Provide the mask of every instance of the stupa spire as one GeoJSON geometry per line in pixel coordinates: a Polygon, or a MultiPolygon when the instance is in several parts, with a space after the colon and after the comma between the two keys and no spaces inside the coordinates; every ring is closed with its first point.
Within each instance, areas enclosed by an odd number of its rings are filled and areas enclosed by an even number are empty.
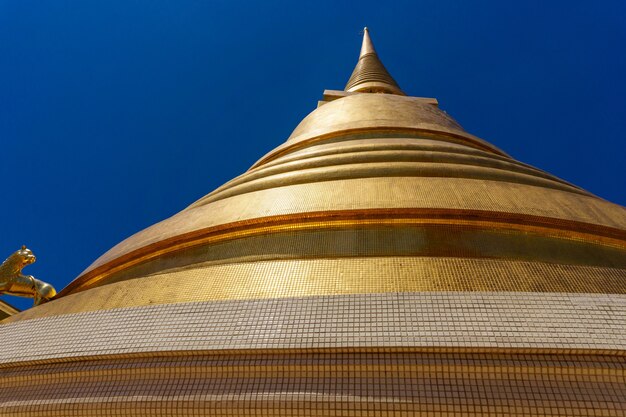
{"type": "Polygon", "coordinates": [[[366,26],[363,31],[364,33],[363,39],[362,46],[359,58],[361,58],[366,55],[370,53],[372,53],[376,54],[376,51],[370,37],[368,28],[366,26]]]}
{"type": "Polygon", "coordinates": [[[366,92],[405,95],[396,82],[386,69],[380,60],[377,54],[369,34],[369,30],[365,26],[362,45],[358,62],[345,88],[346,91],[353,92],[366,92]]]}

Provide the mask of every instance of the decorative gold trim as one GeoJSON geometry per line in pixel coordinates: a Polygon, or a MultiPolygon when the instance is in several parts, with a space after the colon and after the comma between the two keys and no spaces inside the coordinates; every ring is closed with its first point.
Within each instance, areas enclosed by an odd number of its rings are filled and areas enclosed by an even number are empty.
{"type": "Polygon", "coordinates": [[[291,161],[284,165],[275,163],[261,166],[230,181],[193,203],[187,208],[194,208],[230,197],[278,187],[328,181],[359,179],[371,177],[381,178],[388,177],[435,177],[475,179],[515,183],[536,186],[570,192],[592,197],[590,193],[533,167],[524,166],[511,160],[507,161],[493,159],[483,156],[469,156],[456,153],[436,152],[424,153],[405,150],[395,151],[380,150],[355,154],[337,154],[291,161]]]}
{"type": "MultiPolygon", "coordinates": [[[[430,346],[386,347],[382,347],[303,348],[249,349],[186,350],[124,353],[120,354],[88,355],[80,356],[80,361],[103,360],[130,360],[134,358],[165,358],[211,356],[217,357],[226,356],[246,357],[253,355],[270,355],[274,356],[298,354],[393,354],[461,354],[484,355],[563,355],[575,357],[580,356],[605,356],[626,357],[626,351],[617,349],[546,348],[487,347],[443,346],[430,346]]],[[[0,363],[0,369],[47,364],[77,363],[77,356],[47,359],[10,362],[6,363],[0,363]]]]}
{"type": "Polygon", "coordinates": [[[326,212],[312,212],[303,214],[263,217],[206,228],[151,244],[121,256],[81,275],[60,292],[58,297],[85,290],[107,277],[130,267],[188,248],[258,235],[298,230],[313,230],[362,226],[386,226],[419,225],[424,226],[453,225],[467,228],[497,230],[510,230],[538,234],[551,237],[589,242],[597,244],[626,249],[626,231],[608,227],[573,221],[536,216],[470,210],[426,209],[374,209],[370,210],[350,210],[326,212]]]}
{"type": "Polygon", "coordinates": [[[447,142],[469,146],[473,148],[506,157],[511,157],[497,148],[486,145],[473,138],[469,137],[469,134],[465,135],[420,128],[391,127],[369,127],[349,129],[331,132],[293,143],[287,142],[256,162],[249,170],[251,170],[291,152],[304,148],[316,143],[330,139],[338,139],[344,136],[356,135],[364,133],[369,135],[374,134],[408,134],[419,135],[419,138],[441,140],[447,142]]]}

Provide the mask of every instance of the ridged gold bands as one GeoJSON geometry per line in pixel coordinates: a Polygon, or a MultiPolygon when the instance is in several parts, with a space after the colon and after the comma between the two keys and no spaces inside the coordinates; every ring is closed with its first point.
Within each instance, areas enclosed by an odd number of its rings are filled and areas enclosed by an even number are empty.
{"type": "Polygon", "coordinates": [[[92,416],[186,416],[190,415],[239,416],[255,415],[288,417],[299,416],[456,416],[475,417],[489,415],[530,416],[529,410],[536,411],[536,415],[585,416],[621,416],[625,397],[623,357],[588,353],[582,356],[570,351],[561,351],[556,354],[509,349],[504,352],[388,352],[382,349],[369,352],[349,348],[336,350],[259,353],[236,352],[232,354],[196,353],[192,355],[165,353],[149,355],[124,355],[64,362],[32,364],[4,369],[0,377],[0,412],[4,416],[58,417],[71,415],[92,416]],[[600,401],[590,394],[599,391],[600,401]],[[20,394],[17,400],[11,394],[16,392],[20,394]]]}
{"type": "Polygon", "coordinates": [[[371,135],[378,134],[382,137],[399,134],[416,136],[420,138],[441,140],[447,142],[469,146],[476,149],[489,152],[498,155],[508,157],[507,154],[494,147],[480,141],[471,138],[469,134],[464,135],[428,129],[410,128],[405,128],[391,126],[387,127],[345,129],[341,131],[335,131],[293,143],[288,142],[277,148],[254,164],[251,169],[255,168],[275,159],[287,154],[330,139],[337,139],[343,136],[371,135]]]}
{"type": "Polygon", "coordinates": [[[446,163],[443,157],[437,161],[429,162],[380,161],[307,168],[265,176],[258,172],[249,174],[250,177],[259,176],[259,179],[239,177],[244,181],[238,185],[227,184],[227,186],[199,200],[190,207],[196,207],[230,197],[280,187],[319,182],[349,180],[366,178],[433,177],[471,179],[512,183],[534,186],[570,192],[590,196],[587,192],[560,181],[542,177],[533,171],[517,172],[516,167],[507,167],[503,169],[495,167],[490,167],[486,164],[480,165],[470,165],[465,161],[459,161],[458,157],[454,163],[446,163]]]}
{"type": "MultiPolygon", "coordinates": [[[[227,358],[231,361],[245,361],[251,358],[265,357],[270,360],[289,355],[315,355],[321,357],[335,355],[353,355],[410,354],[433,355],[463,354],[469,357],[474,356],[484,360],[480,355],[494,355],[496,360],[500,355],[502,360],[508,355],[548,356],[561,355],[560,359],[565,360],[577,357],[590,360],[597,356],[611,362],[622,365],[620,358],[626,357],[626,351],[617,349],[528,348],[506,347],[447,347],[443,346],[431,347],[423,346],[405,347],[398,346],[394,347],[379,347],[371,348],[365,347],[311,348],[253,349],[173,351],[128,353],[120,354],[81,356],[81,360],[92,361],[140,360],[138,365],[152,361],[169,363],[174,357],[182,362],[194,358],[207,356],[213,359],[227,358]]],[[[75,358],[54,358],[19,362],[0,363],[0,369],[13,371],[18,366],[47,366],[73,363],[75,358]]],[[[257,363],[246,366],[239,366],[237,372],[249,374],[257,374],[268,371],[257,363]]],[[[294,373],[301,372],[304,367],[294,356],[289,362],[281,367],[285,371],[294,373]]],[[[584,375],[608,376],[605,369],[584,369],[584,375]]],[[[28,379],[23,376],[8,373],[2,382],[24,381],[28,379]]],[[[536,373],[552,374],[553,370],[549,368],[537,368],[536,373]]],[[[159,367],[149,367],[147,373],[159,373],[159,367]]],[[[373,365],[367,369],[382,370],[385,367],[373,365]]],[[[456,365],[467,372],[470,366],[456,365]]],[[[70,366],[72,372],[77,372],[76,366],[70,366]]],[[[120,374],[122,370],[116,368],[115,373],[120,374]]],[[[346,364],[344,369],[349,369],[350,365],[346,364]]]]}
{"type": "Polygon", "coordinates": [[[67,286],[58,296],[62,296],[90,288],[108,276],[144,262],[196,246],[214,244],[230,240],[288,231],[377,226],[405,226],[410,225],[435,226],[448,226],[453,225],[468,229],[511,230],[526,233],[531,233],[556,238],[577,240],[622,249],[626,248],[626,232],[618,229],[578,222],[551,218],[484,211],[431,209],[375,209],[371,210],[349,210],[329,212],[312,212],[304,214],[266,217],[231,223],[203,229],[151,244],[126,254],[90,271],[79,277],[67,286]]]}

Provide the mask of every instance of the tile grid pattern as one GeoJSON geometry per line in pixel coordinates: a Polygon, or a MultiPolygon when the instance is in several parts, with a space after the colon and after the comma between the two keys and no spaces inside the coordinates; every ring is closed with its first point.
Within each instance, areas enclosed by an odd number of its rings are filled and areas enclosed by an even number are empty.
{"type": "Polygon", "coordinates": [[[584,355],[556,355],[526,354],[514,355],[482,354],[344,353],[210,355],[198,353],[186,356],[162,357],[128,357],[112,360],[88,360],[21,367],[0,373],[0,416],[26,416],[145,415],[204,415],[227,416],[241,415],[320,416],[371,416],[376,415],[405,416],[494,415],[623,416],[626,411],[626,363],[619,357],[584,355]]]}
{"type": "MultiPolygon", "coordinates": [[[[24,320],[45,316],[148,305],[206,301],[263,299],[374,293],[392,293],[456,291],[465,292],[521,292],[592,293],[606,292],[616,294],[626,294],[626,269],[606,268],[488,259],[408,257],[381,257],[322,259],[273,260],[216,265],[209,263],[198,263],[182,268],[175,268],[178,258],[158,264],[166,272],[109,284],[67,296],[24,312],[7,320],[24,320]]],[[[182,263],[189,262],[189,258],[200,258],[208,252],[206,247],[180,255],[182,263]]],[[[140,267],[136,274],[147,274],[145,267],[140,267]]]]}
{"type": "Polygon", "coordinates": [[[16,362],[144,352],[279,349],[385,348],[404,347],[563,349],[605,351],[623,354],[626,349],[626,295],[534,293],[471,293],[434,292],[430,293],[403,293],[363,294],[276,299],[181,303],[116,309],[64,315],[18,322],[0,326],[0,365],[16,362]]]}

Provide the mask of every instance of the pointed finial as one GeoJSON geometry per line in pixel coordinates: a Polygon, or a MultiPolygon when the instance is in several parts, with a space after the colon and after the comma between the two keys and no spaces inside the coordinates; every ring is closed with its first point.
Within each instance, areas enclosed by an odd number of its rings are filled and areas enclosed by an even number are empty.
{"type": "Polygon", "coordinates": [[[351,92],[367,92],[405,95],[398,85],[385,68],[378,56],[370,37],[368,28],[366,26],[363,31],[363,40],[358,62],[344,90],[351,92]]]}
{"type": "Polygon", "coordinates": [[[372,42],[369,33],[367,26],[366,28],[365,26],[363,31],[364,33],[362,44],[362,47],[360,53],[360,58],[367,54],[372,53],[376,53],[372,42]]]}

